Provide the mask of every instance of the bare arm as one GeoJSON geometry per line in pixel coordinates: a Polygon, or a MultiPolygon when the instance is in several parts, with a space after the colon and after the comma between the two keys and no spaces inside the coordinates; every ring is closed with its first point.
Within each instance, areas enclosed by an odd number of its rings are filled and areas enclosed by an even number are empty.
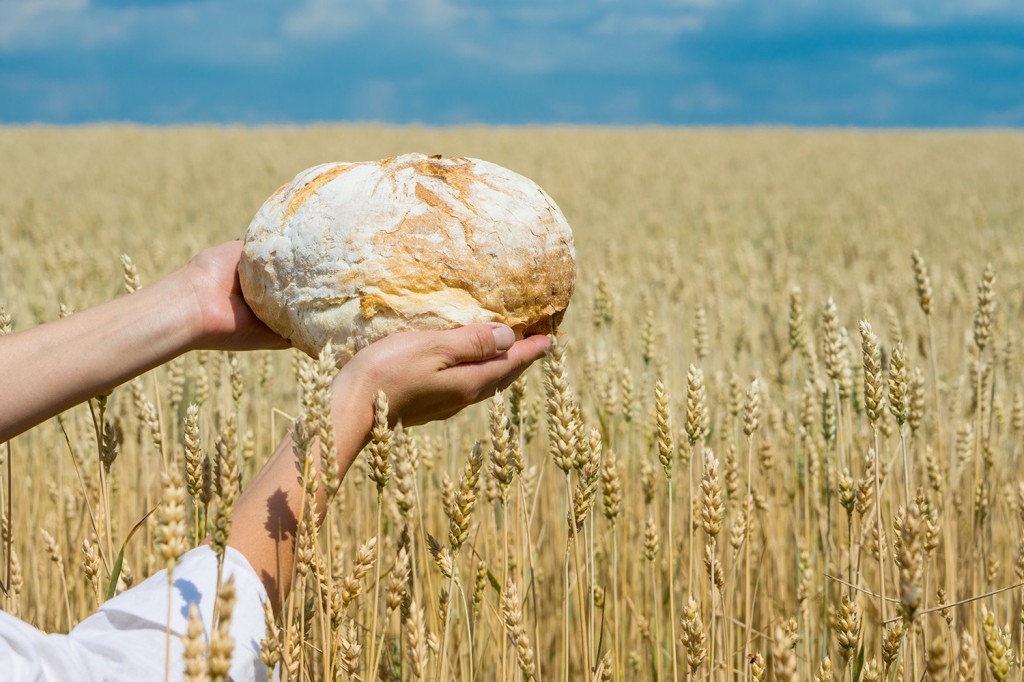
{"type": "MultiPolygon", "coordinates": [[[[116,386],[187,351],[199,348],[237,350],[286,347],[290,344],[257,320],[241,295],[237,274],[242,242],[231,242],[203,251],[184,267],[132,294],[0,340],[0,443],[60,412],[116,386]]],[[[410,426],[448,417],[511,383],[531,363],[543,355],[548,345],[547,337],[539,336],[517,341],[509,326],[479,323],[451,331],[396,334],[361,350],[337,375],[332,386],[332,414],[340,469],[343,475],[367,441],[373,418],[372,403],[379,388],[389,397],[391,418],[410,426]]],[[[275,604],[289,590],[294,554],[294,529],[302,497],[295,474],[292,442],[287,437],[234,505],[231,545],[244,555],[260,577],[275,604]]],[[[321,519],[328,504],[321,493],[316,510],[321,519]]]]}
{"type": "Polygon", "coordinates": [[[0,443],[7,440],[56,414],[116,386],[187,351],[200,348],[227,349],[285,348],[289,343],[269,330],[254,316],[242,298],[237,278],[237,266],[242,242],[231,242],[203,251],[181,269],[136,292],[70,316],[0,338],[0,422],[0,443]]]}
{"type": "MultiPolygon", "coordinates": [[[[389,398],[389,416],[409,426],[447,417],[505,387],[545,352],[550,342],[546,336],[536,336],[515,342],[512,330],[502,325],[477,324],[450,331],[396,334],[361,350],[338,374],[332,385],[332,411],[340,470],[344,474],[367,441],[373,418],[372,403],[379,387],[389,398]]],[[[260,577],[276,609],[289,590],[293,568],[295,531],[303,494],[295,473],[295,456],[290,438],[285,438],[268,462],[239,498],[234,507],[231,546],[243,553],[260,577]]],[[[321,488],[317,502],[318,519],[322,519],[328,507],[321,488]]]]}

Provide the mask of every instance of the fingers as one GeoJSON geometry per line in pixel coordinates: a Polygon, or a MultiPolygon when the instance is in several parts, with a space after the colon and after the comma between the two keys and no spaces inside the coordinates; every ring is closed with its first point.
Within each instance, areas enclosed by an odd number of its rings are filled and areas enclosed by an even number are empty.
{"type": "Polygon", "coordinates": [[[291,340],[280,336],[273,332],[269,332],[271,336],[266,343],[266,350],[282,350],[292,348],[292,344],[291,340]]]}
{"type": "Polygon", "coordinates": [[[514,381],[530,364],[543,357],[550,345],[550,340],[547,336],[537,335],[518,341],[506,352],[487,360],[452,368],[448,371],[456,374],[456,381],[460,384],[464,393],[473,396],[478,400],[493,394],[495,390],[502,390],[514,381]]]}
{"type": "Polygon", "coordinates": [[[245,243],[241,240],[232,240],[209,247],[199,252],[196,256],[202,256],[215,259],[222,258],[236,264],[240,259],[245,243]]]}
{"type": "Polygon", "coordinates": [[[488,360],[510,349],[515,341],[515,335],[512,329],[505,325],[493,323],[467,325],[457,329],[439,333],[440,343],[440,351],[444,354],[449,366],[488,360]]]}
{"type": "Polygon", "coordinates": [[[509,356],[523,368],[528,366],[545,355],[551,344],[551,338],[545,335],[535,335],[524,339],[516,343],[513,348],[509,350],[509,356]]]}

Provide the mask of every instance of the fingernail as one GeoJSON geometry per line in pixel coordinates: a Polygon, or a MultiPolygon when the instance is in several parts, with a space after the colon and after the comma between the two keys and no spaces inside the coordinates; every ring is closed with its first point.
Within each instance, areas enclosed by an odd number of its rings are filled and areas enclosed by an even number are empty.
{"type": "Polygon", "coordinates": [[[503,352],[511,348],[515,341],[515,333],[510,327],[502,325],[492,329],[492,331],[498,352],[503,352]]]}

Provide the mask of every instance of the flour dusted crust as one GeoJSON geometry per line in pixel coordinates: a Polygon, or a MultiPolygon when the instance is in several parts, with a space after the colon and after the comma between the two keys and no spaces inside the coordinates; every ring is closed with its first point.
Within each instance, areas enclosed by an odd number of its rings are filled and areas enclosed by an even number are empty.
{"type": "Polygon", "coordinates": [[[554,201],[534,182],[502,167],[482,160],[408,154],[375,162],[321,164],[302,172],[267,199],[248,228],[239,270],[243,295],[256,314],[272,329],[312,356],[331,341],[342,363],[366,344],[398,331],[445,329],[476,322],[503,322],[523,335],[552,332],[560,321],[575,287],[575,257],[571,229],[554,201]]]}

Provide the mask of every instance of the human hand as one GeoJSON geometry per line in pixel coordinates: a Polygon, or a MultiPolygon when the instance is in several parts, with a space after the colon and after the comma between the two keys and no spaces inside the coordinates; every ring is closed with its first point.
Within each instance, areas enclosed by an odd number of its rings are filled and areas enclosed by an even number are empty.
{"type": "Polygon", "coordinates": [[[238,267],[243,245],[242,241],[232,241],[205,249],[195,256],[180,272],[187,280],[194,295],[199,314],[196,348],[216,350],[243,350],[280,349],[289,347],[290,343],[270,329],[256,317],[242,295],[238,273],[238,267]]]}
{"type": "Polygon", "coordinates": [[[384,391],[389,401],[389,417],[393,425],[399,419],[406,427],[451,417],[467,406],[480,401],[507,387],[532,363],[543,356],[550,344],[548,336],[538,335],[517,341],[511,328],[500,324],[486,323],[469,325],[448,331],[399,333],[382,339],[359,351],[336,376],[332,385],[335,404],[362,414],[372,410],[372,403],[378,389],[384,391]]]}

